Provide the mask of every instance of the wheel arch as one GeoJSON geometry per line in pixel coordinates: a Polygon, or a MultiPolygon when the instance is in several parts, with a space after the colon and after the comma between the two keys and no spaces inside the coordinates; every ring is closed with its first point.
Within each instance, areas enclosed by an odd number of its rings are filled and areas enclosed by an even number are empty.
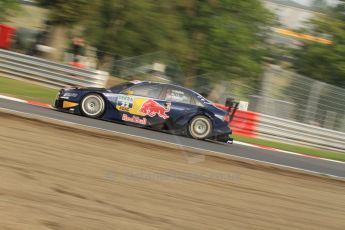
{"type": "Polygon", "coordinates": [[[215,123],[214,125],[214,120],[212,118],[211,114],[207,113],[198,113],[196,114],[190,118],[188,122],[186,123],[185,130],[186,134],[190,136],[189,129],[192,122],[194,118],[199,117],[197,116],[202,117],[204,117],[208,119],[210,121],[211,129],[209,135],[205,138],[207,138],[213,135],[214,131],[215,123]]]}
{"type": "Polygon", "coordinates": [[[82,103],[85,97],[89,96],[90,95],[97,95],[101,97],[103,99],[104,103],[104,109],[102,113],[99,117],[105,116],[104,115],[106,112],[108,104],[108,100],[107,99],[102,93],[98,92],[94,92],[90,91],[91,92],[83,93],[85,94],[81,96],[79,103],[79,108],[80,114],[86,116],[83,114],[82,103]]]}
{"type": "Polygon", "coordinates": [[[188,120],[188,125],[191,122],[194,117],[202,115],[200,116],[206,116],[211,122],[213,126],[212,128],[214,128],[215,123],[214,122],[214,118],[213,120],[214,115],[208,111],[204,109],[202,109],[197,112],[199,113],[197,113],[191,117],[189,121],[188,120]]]}

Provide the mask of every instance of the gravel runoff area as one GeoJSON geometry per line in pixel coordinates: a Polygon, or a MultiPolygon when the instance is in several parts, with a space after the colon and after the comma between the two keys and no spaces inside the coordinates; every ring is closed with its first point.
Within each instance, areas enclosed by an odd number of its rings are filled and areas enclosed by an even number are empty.
{"type": "Polygon", "coordinates": [[[0,112],[0,176],[0,229],[12,229],[41,230],[54,229],[58,230],[105,229],[137,230],[156,229],[264,229],[345,229],[345,181],[293,171],[251,162],[240,161],[234,157],[221,157],[206,155],[189,150],[146,141],[133,140],[121,136],[65,124],[53,124],[49,122],[21,117],[6,113],[0,112]]]}

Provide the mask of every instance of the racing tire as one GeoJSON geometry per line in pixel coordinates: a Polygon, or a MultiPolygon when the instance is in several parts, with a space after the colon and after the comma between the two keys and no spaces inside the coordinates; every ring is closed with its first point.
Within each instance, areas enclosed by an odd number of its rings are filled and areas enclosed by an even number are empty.
{"type": "Polygon", "coordinates": [[[81,110],[82,115],[89,117],[96,118],[100,117],[104,113],[105,109],[105,102],[103,98],[103,97],[98,94],[88,94],[82,99],[80,108],[81,110]]]}
{"type": "Polygon", "coordinates": [[[205,116],[199,115],[200,116],[195,116],[190,122],[188,126],[188,135],[193,138],[196,139],[205,139],[209,137],[211,135],[212,131],[212,123],[210,119],[205,116]]]}

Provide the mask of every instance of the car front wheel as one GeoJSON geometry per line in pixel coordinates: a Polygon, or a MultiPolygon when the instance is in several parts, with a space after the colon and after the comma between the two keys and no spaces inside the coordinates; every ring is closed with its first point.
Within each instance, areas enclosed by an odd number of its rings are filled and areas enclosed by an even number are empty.
{"type": "Polygon", "coordinates": [[[95,118],[100,117],[103,113],[105,109],[105,102],[101,95],[95,94],[89,94],[82,99],[81,106],[81,110],[82,114],[86,116],[95,118]]]}
{"type": "Polygon", "coordinates": [[[197,139],[204,139],[208,138],[211,134],[212,130],[212,124],[209,118],[201,115],[193,118],[190,122],[188,128],[188,133],[192,138],[197,139]]]}

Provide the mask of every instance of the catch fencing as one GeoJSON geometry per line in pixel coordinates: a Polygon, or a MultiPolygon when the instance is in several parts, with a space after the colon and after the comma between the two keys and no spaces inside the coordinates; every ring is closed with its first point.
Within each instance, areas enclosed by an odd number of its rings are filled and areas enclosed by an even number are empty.
{"type": "Polygon", "coordinates": [[[168,55],[154,53],[126,59],[115,62],[114,68],[118,70],[117,76],[130,80],[134,79],[145,80],[167,81],[192,88],[216,103],[224,104],[227,97],[232,97],[237,100],[249,102],[249,108],[250,112],[238,111],[231,125],[236,134],[254,137],[260,137],[271,140],[277,140],[292,143],[296,143],[325,148],[345,151],[345,89],[311,79],[273,65],[266,66],[263,76],[260,81],[246,78],[236,79],[217,73],[213,73],[192,77],[185,77],[175,60],[168,55]],[[164,73],[159,73],[152,71],[154,63],[167,63],[164,73]]]}
{"type": "Polygon", "coordinates": [[[183,76],[181,69],[176,60],[172,55],[168,55],[160,52],[128,58],[114,62],[113,69],[117,76],[127,79],[160,80],[173,82],[193,89],[206,96],[213,101],[221,104],[224,103],[227,97],[233,97],[240,100],[249,102],[249,110],[255,112],[301,123],[337,131],[345,132],[345,89],[335,86],[300,75],[292,71],[286,70],[274,65],[266,65],[262,79],[234,78],[218,73],[212,73],[190,77],[183,76]],[[163,71],[155,71],[154,67],[155,63],[164,63],[165,67],[163,71]]]}
{"type": "Polygon", "coordinates": [[[321,82],[280,68],[275,66],[266,69],[264,77],[261,84],[261,93],[258,95],[251,95],[252,110],[268,115],[298,122],[337,131],[345,132],[345,89],[321,82]]]}
{"type": "MultiPolygon", "coordinates": [[[[302,144],[341,151],[345,151],[345,89],[323,83],[274,66],[268,66],[261,81],[254,81],[248,78],[236,79],[216,73],[192,77],[184,77],[180,67],[171,56],[159,53],[139,56],[116,61],[113,66],[112,72],[116,72],[117,76],[129,80],[151,80],[169,82],[182,85],[195,90],[216,103],[223,104],[228,97],[232,97],[239,101],[249,102],[249,111],[238,111],[232,122],[231,127],[236,134],[252,137],[261,137],[267,139],[302,144]]],[[[69,85],[87,87],[104,87],[108,79],[108,73],[95,70],[83,69],[5,50],[0,49],[0,73],[34,80],[55,86],[64,86],[69,85]]]]}
{"type": "Polygon", "coordinates": [[[105,87],[109,77],[107,72],[83,68],[80,68],[68,65],[50,61],[44,59],[22,54],[2,49],[0,49],[0,73],[7,75],[33,80],[53,86],[61,87],[68,86],[95,87],[105,87]]]}

